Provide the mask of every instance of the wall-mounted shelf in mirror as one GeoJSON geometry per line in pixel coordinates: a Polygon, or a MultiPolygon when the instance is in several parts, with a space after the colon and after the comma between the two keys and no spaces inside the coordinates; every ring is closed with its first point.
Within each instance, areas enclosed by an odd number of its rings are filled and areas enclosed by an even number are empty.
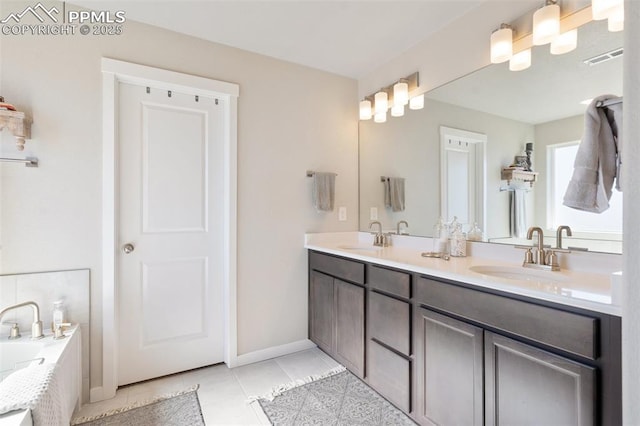
{"type": "Polygon", "coordinates": [[[30,138],[30,123],[24,112],[8,110],[9,109],[0,109],[0,131],[7,129],[13,134],[16,139],[17,149],[20,151],[24,150],[25,141],[30,138]]]}
{"type": "Polygon", "coordinates": [[[501,174],[501,179],[507,181],[507,184],[509,184],[513,181],[518,181],[529,182],[530,186],[532,187],[538,176],[538,172],[528,171],[516,168],[503,168],[501,174]]]}

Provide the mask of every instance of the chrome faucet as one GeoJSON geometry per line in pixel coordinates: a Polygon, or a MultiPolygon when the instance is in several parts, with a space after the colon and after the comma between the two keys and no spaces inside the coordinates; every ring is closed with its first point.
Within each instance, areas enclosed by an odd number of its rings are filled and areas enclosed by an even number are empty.
{"type": "Polygon", "coordinates": [[[4,308],[5,309],[0,310],[0,321],[7,312],[23,307],[30,306],[33,308],[32,338],[33,339],[39,339],[44,337],[43,330],[43,325],[40,319],[39,307],[36,303],[32,301],[28,301],[4,308]]]}
{"type": "Polygon", "coordinates": [[[382,231],[382,224],[378,221],[372,221],[369,226],[369,229],[372,229],[373,225],[378,225],[378,232],[375,234],[374,239],[374,246],[382,246],[380,247],[386,246],[386,238],[382,231]]]}
{"type": "MultiPolygon", "coordinates": [[[[409,225],[407,221],[403,220],[402,220],[397,223],[397,235],[401,235],[401,231],[400,230],[401,226],[399,225],[404,224],[407,229],[409,225]]],[[[409,234],[404,234],[407,235],[409,234]]]]}
{"type": "Polygon", "coordinates": [[[562,247],[562,231],[566,229],[566,233],[567,237],[572,237],[572,232],[570,227],[565,225],[562,225],[557,228],[556,236],[557,244],[557,248],[561,249],[562,247]]]}

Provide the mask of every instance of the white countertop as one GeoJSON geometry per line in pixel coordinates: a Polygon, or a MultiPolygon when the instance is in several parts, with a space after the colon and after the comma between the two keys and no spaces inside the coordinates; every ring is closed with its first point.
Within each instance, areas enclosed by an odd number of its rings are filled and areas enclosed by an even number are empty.
{"type": "MultiPolygon", "coordinates": [[[[422,252],[431,251],[431,239],[410,237],[394,236],[392,246],[374,249],[371,236],[367,233],[345,232],[341,233],[309,234],[305,235],[305,248],[390,267],[461,282],[481,287],[585,309],[617,316],[621,316],[621,302],[612,282],[612,272],[607,266],[614,269],[618,266],[618,258],[597,258],[589,257],[581,261],[600,264],[598,272],[591,270],[582,271],[565,268],[558,272],[539,271],[522,268],[522,260],[515,260],[515,256],[523,258],[523,252],[510,246],[502,247],[492,244],[470,244],[471,255],[466,257],[452,257],[447,261],[436,258],[426,258],[421,256],[422,252]],[[469,269],[475,266],[512,269],[532,272],[532,276],[525,279],[514,279],[485,275],[469,269]]],[[[575,256],[572,252],[561,256],[575,256]]],[[[580,263],[574,259],[573,264],[580,263]]]]}

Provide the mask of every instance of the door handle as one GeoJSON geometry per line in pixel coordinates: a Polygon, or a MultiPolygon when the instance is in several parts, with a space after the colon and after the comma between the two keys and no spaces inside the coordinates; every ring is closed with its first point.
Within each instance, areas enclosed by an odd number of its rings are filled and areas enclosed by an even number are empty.
{"type": "Polygon", "coordinates": [[[122,247],[122,251],[126,254],[129,254],[135,250],[135,246],[129,242],[122,247]]]}

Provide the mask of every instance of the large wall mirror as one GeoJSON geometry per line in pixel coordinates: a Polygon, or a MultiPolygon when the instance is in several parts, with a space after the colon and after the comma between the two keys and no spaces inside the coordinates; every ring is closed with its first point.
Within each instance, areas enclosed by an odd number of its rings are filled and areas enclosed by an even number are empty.
{"type": "MultiPolygon", "coordinates": [[[[584,131],[584,115],[587,105],[582,102],[604,94],[622,95],[622,55],[615,53],[605,60],[590,65],[584,61],[623,48],[623,32],[608,32],[606,21],[592,21],[578,29],[578,49],[563,55],[550,55],[549,45],[533,47],[531,68],[517,72],[508,71],[508,63],[491,65],[426,93],[424,110],[409,111],[402,117],[389,117],[386,123],[360,121],[360,230],[367,231],[372,220],[380,220],[385,230],[395,231],[398,221],[405,220],[409,223],[408,234],[431,237],[434,225],[442,214],[449,221],[455,217],[473,217],[484,233],[484,241],[512,244],[527,243],[513,228],[516,221],[525,226],[539,226],[545,229],[545,243],[556,247],[555,232],[558,225],[570,225],[574,231],[572,237],[564,240],[563,247],[615,253],[621,253],[622,209],[621,194],[614,190],[610,209],[602,214],[580,212],[561,206],[564,190],[573,170],[573,160],[584,131]],[[533,143],[532,169],[539,174],[533,186],[501,180],[501,168],[514,164],[514,156],[524,156],[526,143],[533,143]],[[380,177],[404,177],[405,207],[401,212],[385,206],[385,184],[380,177]],[[460,152],[471,152],[463,146],[474,140],[455,136],[456,131],[463,135],[476,135],[480,143],[472,148],[475,164],[465,168],[463,161],[471,156],[460,152]],[[476,209],[470,214],[452,211],[455,205],[469,206],[471,202],[476,209]],[[447,157],[458,171],[447,170],[447,157]],[[518,217],[514,218],[513,204],[518,204],[518,217]],[[447,155],[447,143],[455,150],[447,155]],[[451,179],[455,183],[446,185],[447,176],[451,179]],[[455,135],[447,140],[446,131],[455,135]],[[463,200],[454,203],[445,200],[463,200]],[[455,151],[456,145],[464,149],[455,151]]],[[[473,224],[465,224],[465,231],[473,224]]]]}

